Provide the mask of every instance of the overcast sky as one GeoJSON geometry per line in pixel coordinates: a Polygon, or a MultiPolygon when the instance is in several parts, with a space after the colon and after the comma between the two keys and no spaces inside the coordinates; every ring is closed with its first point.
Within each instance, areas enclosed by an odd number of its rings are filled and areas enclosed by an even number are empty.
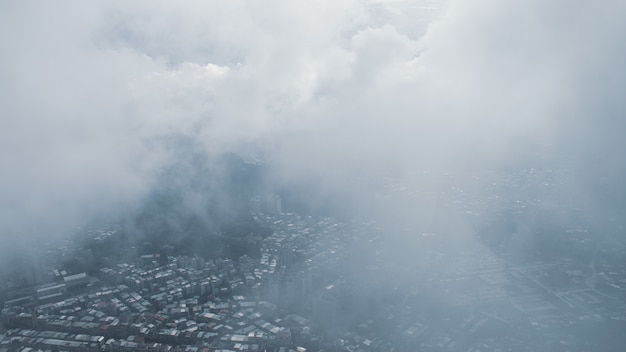
{"type": "MultiPolygon", "coordinates": [[[[596,2],[580,0],[372,1],[332,1],[114,1],[98,2],[66,1],[6,1],[0,3],[0,234],[5,240],[33,232],[39,233],[80,222],[81,218],[131,205],[148,190],[156,170],[168,163],[169,152],[158,140],[173,134],[189,136],[205,147],[209,154],[228,152],[258,155],[274,164],[281,177],[311,180],[331,189],[349,187],[357,175],[396,173],[403,176],[431,167],[465,170],[515,163],[516,158],[534,157],[548,151],[569,155],[579,168],[610,174],[622,174],[626,76],[626,2],[615,0],[596,2]]],[[[587,193],[583,182],[577,192],[587,193]]]]}

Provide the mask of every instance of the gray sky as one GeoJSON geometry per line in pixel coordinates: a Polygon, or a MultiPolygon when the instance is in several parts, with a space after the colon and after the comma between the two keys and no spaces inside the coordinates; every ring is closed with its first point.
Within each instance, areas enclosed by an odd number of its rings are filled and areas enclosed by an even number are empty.
{"type": "Polygon", "coordinates": [[[517,158],[544,153],[548,149],[571,156],[573,164],[591,173],[582,175],[575,192],[586,195],[586,177],[594,177],[593,170],[614,175],[622,173],[626,75],[626,46],[622,37],[626,30],[626,2],[613,0],[599,2],[553,0],[497,1],[331,1],[165,1],[49,2],[21,1],[0,3],[0,236],[7,240],[30,233],[54,232],[93,214],[132,206],[149,188],[156,170],[168,163],[169,153],[158,141],[167,135],[182,134],[197,140],[210,154],[228,152],[260,154],[274,165],[280,178],[312,180],[328,190],[347,189],[358,195],[360,183],[354,181],[360,175],[384,175],[390,172],[406,178],[432,166],[463,171],[514,164],[517,158]]]}

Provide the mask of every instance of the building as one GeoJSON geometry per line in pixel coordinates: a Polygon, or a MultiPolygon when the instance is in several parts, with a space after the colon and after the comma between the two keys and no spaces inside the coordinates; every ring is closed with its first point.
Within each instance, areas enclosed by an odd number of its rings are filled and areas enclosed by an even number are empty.
{"type": "Polygon", "coordinates": [[[89,285],[89,279],[86,273],[79,273],[81,274],[77,274],[64,277],[64,283],[68,290],[82,287],[87,286],[88,283],[89,285]]]}

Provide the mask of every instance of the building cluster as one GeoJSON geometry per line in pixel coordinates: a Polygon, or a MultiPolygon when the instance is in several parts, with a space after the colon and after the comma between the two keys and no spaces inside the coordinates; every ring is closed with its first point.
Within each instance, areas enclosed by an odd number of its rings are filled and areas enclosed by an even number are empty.
{"type": "Polygon", "coordinates": [[[310,218],[305,220],[291,214],[280,217],[264,217],[263,221],[271,221],[277,231],[265,239],[259,259],[243,256],[237,259],[206,259],[199,256],[189,257],[171,257],[165,265],[159,255],[143,255],[134,263],[122,263],[100,270],[98,277],[89,278],[85,273],[65,277],[64,282],[43,286],[35,289],[35,294],[27,298],[8,301],[2,313],[2,323],[6,331],[0,343],[0,351],[48,350],[53,351],[294,351],[318,350],[321,340],[310,321],[283,308],[304,298],[317,282],[321,285],[325,279],[324,270],[330,271],[324,251],[332,252],[338,241],[337,224],[329,219],[314,221],[310,218]]]}
{"type": "Polygon", "coordinates": [[[238,281],[231,278],[235,275],[232,261],[218,261],[205,277],[194,281],[187,271],[197,275],[199,270],[176,268],[178,260],[161,270],[152,269],[145,271],[130,265],[122,265],[116,276],[109,270],[103,270],[103,280],[116,280],[121,271],[130,270],[123,281],[130,284],[105,285],[96,291],[79,295],[52,303],[8,307],[3,310],[3,326],[10,327],[0,345],[0,350],[13,351],[23,351],[27,348],[55,351],[285,351],[306,351],[297,341],[304,345],[314,343],[316,339],[310,332],[310,324],[306,319],[284,313],[275,304],[230,293],[238,281]],[[157,285],[151,285],[157,279],[157,285]]]}
{"type": "Polygon", "coordinates": [[[263,240],[259,257],[253,258],[245,255],[235,259],[207,259],[198,255],[163,258],[156,254],[143,255],[133,263],[120,263],[100,270],[96,278],[84,274],[68,275],[52,284],[37,287],[27,295],[6,302],[1,321],[0,352],[61,351],[111,351],[304,352],[308,351],[359,352],[423,351],[590,350],[593,345],[585,345],[584,332],[607,327],[622,327],[626,319],[626,268],[598,260],[586,267],[567,260],[514,266],[476,241],[447,253],[437,247],[438,236],[419,236],[421,250],[410,257],[411,267],[402,263],[372,222],[341,223],[331,218],[317,218],[286,214],[265,215],[258,213],[255,220],[273,229],[273,234],[263,240]],[[568,331],[581,331],[578,336],[568,331]]]}

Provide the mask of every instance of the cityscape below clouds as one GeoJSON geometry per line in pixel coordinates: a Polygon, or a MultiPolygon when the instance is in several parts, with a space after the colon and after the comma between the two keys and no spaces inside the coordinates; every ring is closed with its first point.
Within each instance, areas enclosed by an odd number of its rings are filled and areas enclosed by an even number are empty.
{"type": "Polygon", "coordinates": [[[28,0],[0,5],[0,352],[71,351],[343,352],[462,351],[622,351],[626,341],[626,212],[625,101],[621,93],[626,90],[626,5],[621,2],[453,0],[228,1],[38,2],[28,0]]]}

